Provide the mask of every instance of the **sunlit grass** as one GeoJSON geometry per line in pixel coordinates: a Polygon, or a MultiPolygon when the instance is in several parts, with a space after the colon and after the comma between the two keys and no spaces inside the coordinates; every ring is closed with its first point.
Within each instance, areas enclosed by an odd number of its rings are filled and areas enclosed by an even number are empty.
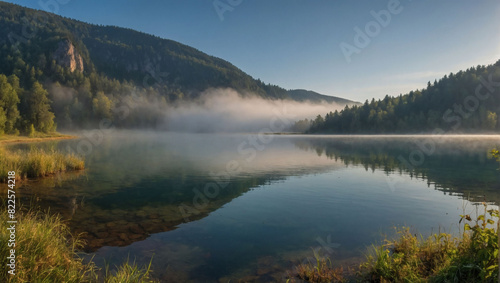
{"type": "Polygon", "coordinates": [[[59,217],[51,215],[31,212],[23,213],[17,212],[16,237],[16,248],[7,246],[10,235],[8,228],[8,215],[3,208],[0,217],[0,256],[0,282],[104,282],[108,283],[121,282],[157,282],[150,278],[151,270],[151,263],[145,267],[139,267],[134,263],[128,261],[117,267],[115,272],[110,272],[107,267],[104,273],[99,270],[93,262],[85,263],[78,253],[78,249],[82,247],[83,243],[71,235],[68,228],[59,217]],[[15,248],[16,262],[15,275],[8,274],[7,258],[10,254],[10,248],[15,248]]]}
{"type": "Polygon", "coordinates": [[[6,182],[9,171],[15,171],[17,180],[25,178],[41,177],[61,172],[68,171],[81,170],[85,168],[83,159],[73,154],[65,154],[52,150],[45,150],[32,147],[29,151],[21,150],[13,151],[0,146],[0,182],[6,182]]]}
{"type": "Polygon", "coordinates": [[[378,247],[374,247],[374,254],[367,257],[367,262],[361,265],[361,274],[368,282],[426,282],[432,276],[438,273],[452,262],[454,253],[459,246],[465,244],[466,240],[465,237],[462,242],[458,239],[449,234],[444,233],[436,234],[424,240],[411,233],[408,228],[398,229],[399,238],[393,241],[386,240],[387,244],[378,247]]]}
{"type": "Polygon", "coordinates": [[[375,254],[367,257],[367,262],[361,265],[361,274],[364,279],[370,282],[498,282],[498,235],[496,229],[492,226],[498,218],[498,211],[491,209],[484,205],[484,213],[479,215],[476,220],[472,220],[470,215],[462,215],[460,222],[465,221],[463,233],[459,236],[455,236],[445,233],[434,234],[424,240],[411,233],[408,228],[398,230],[399,238],[375,249],[375,254]]]}
{"type": "Polygon", "coordinates": [[[81,259],[75,256],[76,250],[82,243],[77,240],[67,240],[70,236],[68,228],[64,225],[58,217],[38,214],[30,212],[23,215],[17,213],[16,236],[16,244],[15,248],[16,262],[15,275],[8,274],[9,267],[6,264],[6,259],[10,253],[10,249],[6,244],[10,235],[8,228],[7,218],[7,214],[3,210],[0,219],[1,225],[0,237],[2,245],[0,245],[0,254],[2,261],[0,268],[0,281],[5,282],[82,282],[93,271],[94,265],[84,265],[81,259]]]}
{"type": "MultiPolygon", "coordinates": [[[[447,233],[438,233],[426,238],[411,233],[409,228],[397,229],[397,236],[395,240],[386,239],[384,245],[374,246],[371,253],[367,257],[365,262],[361,264],[354,278],[349,279],[361,282],[498,282],[499,270],[498,260],[499,242],[497,231],[494,227],[499,216],[498,210],[490,209],[484,203],[484,213],[478,215],[477,219],[471,219],[470,215],[462,215],[459,223],[464,223],[462,232],[458,237],[447,233]]],[[[296,272],[289,282],[299,279],[308,282],[346,282],[342,268],[333,268],[331,262],[327,259],[320,259],[315,253],[316,261],[296,266],[296,272]]]]}
{"type": "Polygon", "coordinates": [[[67,135],[56,132],[48,133],[35,132],[32,136],[15,135],[11,135],[5,134],[0,135],[0,143],[26,142],[35,142],[44,140],[65,139],[76,138],[73,136],[67,135]]]}
{"type": "Polygon", "coordinates": [[[127,261],[120,266],[118,266],[114,272],[109,271],[109,266],[106,267],[105,272],[105,278],[104,282],[107,283],[135,282],[157,282],[156,280],[152,279],[150,275],[151,271],[151,265],[152,261],[150,261],[149,265],[141,268],[135,262],[131,262],[128,258],[127,261]]]}
{"type": "MultiPolygon", "coordinates": [[[[307,282],[331,282],[336,283],[347,282],[343,275],[343,268],[334,268],[329,258],[321,258],[318,254],[314,252],[314,255],[316,262],[310,262],[306,264],[301,264],[296,267],[296,277],[307,282]]],[[[292,280],[289,280],[289,283],[296,282],[292,280]]]]}

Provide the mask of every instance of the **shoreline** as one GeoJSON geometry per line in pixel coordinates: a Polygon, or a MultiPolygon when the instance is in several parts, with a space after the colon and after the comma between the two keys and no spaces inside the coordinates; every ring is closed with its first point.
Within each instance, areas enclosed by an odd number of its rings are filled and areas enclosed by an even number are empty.
{"type": "Polygon", "coordinates": [[[49,141],[56,140],[75,139],[79,138],[78,136],[59,134],[58,136],[54,136],[40,137],[31,138],[26,136],[13,136],[4,140],[1,139],[2,137],[0,136],[0,145],[8,144],[25,143],[31,143],[49,141]]]}
{"type": "Polygon", "coordinates": [[[28,150],[9,150],[10,145],[68,139],[78,138],[75,136],[64,135],[57,133],[53,133],[43,137],[38,137],[34,138],[14,136],[0,136],[0,152],[0,183],[6,183],[12,179],[19,181],[30,178],[43,178],[61,172],[77,171],[85,169],[85,162],[83,158],[72,154],[64,153],[53,150],[46,151],[37,146],[30,147],[28,150]],[[14,172],[12,176],[10,172],[14,172]]]}

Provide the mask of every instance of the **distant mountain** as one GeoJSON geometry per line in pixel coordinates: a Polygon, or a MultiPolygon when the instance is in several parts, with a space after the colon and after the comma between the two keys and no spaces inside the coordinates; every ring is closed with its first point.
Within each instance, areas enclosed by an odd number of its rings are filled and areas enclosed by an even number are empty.
{"type": "Polygon", "coordinates": [[[333,96],[324,95],[313,91],[301,89],[296,89],[292,90],[288,90],[287,92],[290,98],[296,101],[309,101],[315,103],[320,103],[324,102],[331,103],[336,103],[342,106],[349,105],[361,105],[361,103],[342,98],[333,96]]]}
{"type": "Polygon", "coordinates": [[[69,68],[71,62],[61,55],[61,52],[74,52],[83,65],[77,68],[86,78],[94,73],[113,79],[132,82],[136,85],[148,87],[153,86],[161,91],[171,99],[195,97],[207,88],[230,87],[240,91],[252,92],[267,98],[287,98],[287,93],[285,89],[256,80],[227,61],[206,54],[196,49],[181,43],[125,28],[95,25],[62,17],[51,13],[35,10],[0,1],[0,46],[2,47],[0,72],[6,74],[12,74],[16,67],[30,66],[40,70],[52,80],[57,79],[50,69],[53,59],[62,67],[69,68]],[[17,57],[26,64],[16,64],[17,57]]]}
{"type": "MultiPolygon", "coordinates": [[[[146,127],[156,123],[168,105],[197,99],[205,90],[213,88],[231,88],[244,95],[256,95],[266,99],[288,99],[300,101],[333,101],[329,97],[306,91],[288,91],[278,86],[264,83],[259,79],[255,79],[227,61],[204,53],[192,47],[170,40],[125,28],[95,25],[0,1],[0,77],[0,89],[15,90],[7,102],[1,101],[8,96],[0,94],[0,132],[28,132],[33,128],[37,131],[47,132],[55,128],[84,127],[94,127],[103,119],[110,119],[116,126],[131,127],[146,127]],[[18,111],[7,111],[18,103],[18,111]],[[130,109],[123,115],[124,104],[130,109]]],[[[342,104],[351,101],[335,99],[342,104]]]]}

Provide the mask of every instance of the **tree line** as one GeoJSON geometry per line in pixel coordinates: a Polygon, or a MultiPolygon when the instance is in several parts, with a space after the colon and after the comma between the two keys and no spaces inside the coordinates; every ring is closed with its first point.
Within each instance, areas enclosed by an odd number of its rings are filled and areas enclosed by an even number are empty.
{"type": "Polygon", "coordinates": [[[305,125],[310,128],[305,132],[314,133],[366,134],[385,133],[412,133],[431,132],[436,129],[446,132],[465,132],[495,131],[499,129],[498,116],[500,109],[500,60],[493,65],[472,67],[466,70],[455,73],[451,73],[432,83],[428,82],[427,87],[420,90],[411,91],[405,95],[393,96],[386,95],[383,99],[367,101],[362,105],[346,106],[343,110],[330,112],[323,116],[319,115],[314,119],[309,121],[303,120],[296,123],[295,128],[305,129],[305,125]]]}
{"type": "Polygon", "coordinates": [[[131,128],[138,127],[155,127],[162,118],[161,112],[170,104],[197,99],[203,91],[209,88],[232,88],[243,94],[252,93],[269,99],[279,99],[288,97],[286,89],[254,79],[227,61],[208,55],[193,48],[174,41],[124,28],[94,25],[0,1],[0,73],[2,77],[0,104],[0,129],[6,133],[28,133],[32,131],[49,132],[56,129],[96,127],[103,119],[110,120],[115,126],[131,128]],[[71,71],[55,61],[53,55],[59,43],[69,41],[83,60],[84,72],[71,71]]]}

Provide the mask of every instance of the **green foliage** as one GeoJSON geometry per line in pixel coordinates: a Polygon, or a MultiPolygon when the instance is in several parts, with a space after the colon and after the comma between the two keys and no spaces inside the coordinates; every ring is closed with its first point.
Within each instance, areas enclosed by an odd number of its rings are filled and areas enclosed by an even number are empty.
{"type": "MultiPolygon", "coordinates": [[[[4,75],[0,74],[0,134],[3,133],[12,134],[16,133],[16,124],[19,118],[18,105],[20,101],[18,96],[17,91],[13,85],[9,83],[8,78],[4,75]]],[[[17,79],[13,76],[11,80],[15,81],[17,79]]]]}
{"type": "Polygon", "coordinates": [[[1,106],[0,108],[0,134],[4,134],[6,129],[5,130],[6,126],[7,119],[5,111],[1,106]]]}
{"type": "Polygon", "coordinates": [[[492,112],[488,111],[484,123],[484,128],[492,130],[496,128],[497,120],[497,114],[494,112],[492,112]]]}
{"type": "Polygon", "coordinates": [[[294,123],[290,129],[291,132],[298,132],[302,133],[308,131],[310,128],[313,121],[306,118],[307,119],[300,120],[294,123]]]}
{"type": "Polygon", "coordinates": [[[47,133],[55,131],[54,114],[50,110],[50,101],[48,98],[48,93],[39,82],[34,82],[32,87],[26,96],[27,114],[27,118],[26,122],[35,126],[35,130],[45,133],[47,133]]]}
{"type": "Polygon", "coordinates": [[[361,273],[364,278],[371,282],[425,282],[438,270],[450,263],[450,255],[455,251],[457,242],[451,235],[443,233],[433,235],[424,241],[419,240],[416,235],[413,235],[407,227],[397,231],[399,238],[393,241],[386,240],[386,244],[374,249],[374,255],[368,256],[367,262],[361,265],[361,273]]]}
{"type": "Polygon", "coordinates": [[[368,257],[368,261],[361,265],[361,276],[370,282],[497,282],[498,274],[498,233],[493,227],[499,217],[498,210],[490,209],[484,204],[484,213],[478,215],[476,220],[472,220],[470,215],[461,215],[460,223],[465,221],[463,234],[458,238],[446,233],[435,234],[424,241],[418,239],[416,235],[411,234],[408,228],[398,230],[399,238],[393,241],[386,240],[387,244],[375,249],[375,254],[368,257]]]}
{"type": "Polygon", "coordinates": [[[10,253],[10,249],[7,244],[10,234],[7,222],[7,214],[3,208],[0,217],[1,222],[0,237],[2,244],[0,247],[0,254],[2,258],[2,263],[0,267],[0,281],[5,282],[83,282],[85,278],[93,268],[93,265],[84,265],[81,258],[75,256],[77,248],[81,246],[81,242],[76,240],[68,242],[66,238],[70,236],[68,228],[61,221],[59,217],[43,215],[37,213],[29,212],[23,215],[19,211],[15,216],[19,218],[16,227],[16,274],[13,276],[7,273],[8,267],[5,263],[5,259],[10,253]]]}
{"type": "Polygon", "coordinates": [[[331,112],[326,114],[323,119],[314,120],[309,132],[338,133],[408,133],[431,132],[435,130],[440,130],[446,132],[473,132],[498,130],[497,117],[497,112],[500,107],[500,101],[496,98],[500,97],[500,88],[494,87],[496,82],[500,81],[500,61],[492,65],[472,67],[467,70],[445,76],[432,84],[428,83],[427,87],[421,90],[411,91],[407,94],[393,97],[386,95],[384,99],[367,101],[362,105],[356,105],[346,108],[339,112],[331,112]],[[492,85],[487,89],[483,87],[483,92],[477,93],[478,86],[482,86],[484,81],[491,81],[492,85]],[[471,101],[477,101],[477,105],[472,105],[471,101]]]}
{"type": "Polygon", "coordinates": [[[151,269],[152,259],[147,267],[140,268],[135,262],[131,262],[128,258],[127,261],[121,265],[116,267],[116,271],[112,273],[109,269],[109,266],[106,266],[105,273],[104,282],[107,283],[135,282],[142,282],[146,283],[153,282],[158,282],[151,278],[151,269]]]}
{"type": "MultiPolygon", "coordinates": [[[[321,258],[320,255],[313,251],[316,262],[314,263],[301,264],[296,267],[296,273],[294,277],[296,277],[307,282],[332,282],[339,283],[348,281],[343,277],[343,268],[333,268],[331,261],[327,258],[321,258]]],[[[296,282],[293,278],[287,282],[296,282]]]]}
{"type": "Polygon", "coordinates": [[[28,132],[28,136],[31,138],[35,138],[36,136],[36,132],[35,128],[33,124],[30,124],[29,130],[28,132]]]}
{"type": "MultiPolygon", "coordinates": [[[[39,213],[31,211],[25,212],[18,211],[16,215],[18,222],[16,226],[16,274],[13,276],[7,273],[9,269],[5,261],[10,254],[10,247],[6,244],[0,245],[0,254],[2,261],[0,268],[0,282],[72,282],[76,283],[83,282],[107,282],[142,283],[157,282],[151,278],[151,261],[148,267],[139,267],[134,263],[128,261],[117,267],[117,271],[112,273],[107,268],[104,276],[96,266],[94,262],[84,263],[82,258],[78,254],[78,250],[84,245],[81,241],[71,235],[68,228],[58,216],[39,213]]],[[[10,230],[6,230],[10,224],[7,223],[8,215],[3,207],[0,216],[0,243],[7,243],[10,236],[10,230]]]]}
{"type": "Polygon", "coordinates": [[[94,114],[98,117],[103,118],[111,118],[112,114],[111,112],[112,110],[112,101],[101,91],[99,91],[96,96],[92,101],[94,114]]]}
{"type": "Polygon", "coordinates": [[[52,132],[58,124],[62,128],[83,128],[98,127],[103,119],[111,120],[116,127],[154,127],[168,104],[180,100],[195,99],[208,88],[229,87],[245,93],[251,93],[271,99],[288,98],[289,94],[282,88],[254,79],[226,61],[203,53],[195,49],[177,42],[118,27],[93,25],[0,1],[0,38],[7,39],[0,44],[0,74],[5,75],[0,78],[0,134],[29,133],[31,123],[38,132],[52,132]],[[61,42],[69,42],[83,59],[84,71],[72,71],[58,64],[54,59],[54,53],[61,42]],[[27,39],[26,30],[32,31],[27,39]],[[5,83],[5,76],[9,76],[9,82],[5,83]]]}

